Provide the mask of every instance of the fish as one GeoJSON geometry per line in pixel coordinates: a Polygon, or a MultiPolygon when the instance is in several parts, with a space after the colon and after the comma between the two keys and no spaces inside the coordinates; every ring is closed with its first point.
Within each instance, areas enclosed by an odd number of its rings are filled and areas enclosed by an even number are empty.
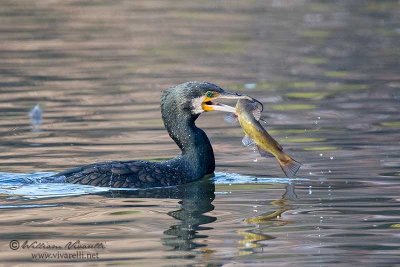
{"type": "Polygon", "coordinates": [[[261,119],[261,113],[262,109],[260,108],[258,103],[247,99],[239,99],[235,108],[235,114],[245,134],[242,142],[245,146],[249,146],[255,144],[261,156],[266,157],[274,156],[277,160],[281,168],[287,177],[293,177],[301,167],[301,163],[300,163],[284,152],[282,147],[264,128],[260,123],[261,119]]]}

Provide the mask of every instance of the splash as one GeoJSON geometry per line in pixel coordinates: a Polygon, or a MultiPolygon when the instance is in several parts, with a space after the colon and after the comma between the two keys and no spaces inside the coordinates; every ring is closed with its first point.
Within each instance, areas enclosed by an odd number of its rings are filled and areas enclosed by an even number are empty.
{"type": "MultiPolygon", "coordinates": [[[[37,172],[28,174],[22,173],[0,173],[0,196],[9,199],[24,198],[33,199],[59,197],[70,196],[74,196],[99,193],[113,191],[133,191],[142,190],[144,189],[126,188],[120,188],[100,187],[87,185],[73,184],[66,183],[61,179],[52,176],[56,173],[50,172],[37,172]]],[[[309,179],[299,178],[292,179],[286,178],[272,178],[248,176],[232,173],[216,172],[212,180],[217,185],[223,185],[228,184],[232,185],[237,184],[265,184],[269,183],[282,184],[288,184],[294,181],[303,181],[309,179]]]]}

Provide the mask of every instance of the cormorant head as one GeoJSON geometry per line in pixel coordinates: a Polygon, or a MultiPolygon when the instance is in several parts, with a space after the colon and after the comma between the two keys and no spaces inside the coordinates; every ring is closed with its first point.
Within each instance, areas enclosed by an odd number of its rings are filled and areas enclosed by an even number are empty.
{"type": "Polygon", "coordinates": [[[163,112],[171,112],[177,114],[185,114],[197,118],[197,116],[203,112],[216,111],[216,110],[235,113],[235,108],[218,102],[222,99],[244,99],[255,100],[248,96],[228,92],[214,84],[206,82],[188,82],[170,88],[165,91],[161,99],[161,103],[163,112]]]}

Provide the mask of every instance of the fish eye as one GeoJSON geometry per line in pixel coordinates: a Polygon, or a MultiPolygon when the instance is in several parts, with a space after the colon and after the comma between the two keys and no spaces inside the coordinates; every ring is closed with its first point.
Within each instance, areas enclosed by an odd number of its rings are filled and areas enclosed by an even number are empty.
{"type": "Polygon", "coordinates": [[[214,94],[212,91],[207,91],[206,93],[206,97],[211,98],[215,95],[214,94]]]}

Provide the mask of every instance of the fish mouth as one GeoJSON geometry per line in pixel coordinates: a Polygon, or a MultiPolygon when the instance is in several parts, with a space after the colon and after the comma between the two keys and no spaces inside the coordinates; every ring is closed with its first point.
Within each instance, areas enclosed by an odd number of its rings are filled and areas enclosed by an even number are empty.
{"type": "Polygon", "coordinates": [[[233,100],[246,99],[251,101],[256,102],[261,105],[261,110],[263,110],[263,106],[261,102],[249,96],[236,93],[226,92],[222,92],[212,98],[208,98],[203,101],[202,106],[202,107],[204,111],[220,111],[232,113],[236,113],[236,108],[219,102],[218,101],[222,99],[228,99],[233,100]]]}

